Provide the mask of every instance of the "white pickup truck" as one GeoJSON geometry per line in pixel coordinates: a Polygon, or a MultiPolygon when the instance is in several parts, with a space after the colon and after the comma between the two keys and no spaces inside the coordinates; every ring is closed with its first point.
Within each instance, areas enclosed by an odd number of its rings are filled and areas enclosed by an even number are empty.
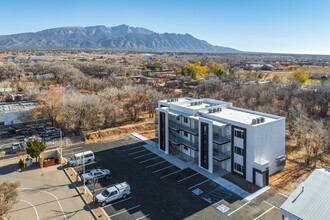
{"type": "Polygon", "coordinates": [[[111,170],[105,169],[94,169],[89,172],[81,175],[83,180],[84,180],[89,183],[90,182],[95,178],[98,179],[109,179],[111,174],[110,171],[111,170]]]}
{"type": "Polygon", "coordinates": [[[127,198],[128,195],[130,195],[130,186],[127,182],[123,182],[123,183],[116,184],[109,187],[101,193],[96,196],[96,200],[99,205],[104,206],[108,203],[121,198],[123,199],[127,198]]]}

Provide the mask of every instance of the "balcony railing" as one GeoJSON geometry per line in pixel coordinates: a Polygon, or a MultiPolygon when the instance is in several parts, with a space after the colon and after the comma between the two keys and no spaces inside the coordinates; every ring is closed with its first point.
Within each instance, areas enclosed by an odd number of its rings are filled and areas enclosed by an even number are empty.
{"type": "Polygon", "coordinates": [[[224,136],[220,135],[216,133],[214,133],[213,136],[213,142],[217,144],[221,145],[231,142],[230,135],[224,136]]]}
{"type": "Polygon", "coordinates": [[[169,125],[172,129],[176,130],[180,130],[185,131],[194,135],[197,135],[198,133],[198,128],[191,128],[189,125],[179,124],[178,123],[171,120],[169,120],[169,125]]]}
{"type": "Polygon", "coordinates": [[[182,139],[184,138],[170,136],[169,140],[174,144],[178,145],[181,144],[186,146],[194,150],[197,150],[198,146],[198,143],[194,143],[188,140],[182,139]]]}
{"type": "Polygon", "coordinates": [[[214,159],[220,162],[224,161],[231,158],[230,153],[230,151],[228,151],[224,153],[223,152],[215,153],[213,155],[213,159],[214,159]]]}

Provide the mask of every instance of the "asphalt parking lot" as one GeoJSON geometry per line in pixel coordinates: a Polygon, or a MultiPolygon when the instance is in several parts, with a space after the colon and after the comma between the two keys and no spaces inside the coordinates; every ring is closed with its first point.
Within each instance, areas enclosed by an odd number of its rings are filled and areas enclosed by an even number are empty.
{"type": "MultiPolygon", "coordinates": [[[[94,189],[96,194],[102,192],[107,186],[125,181],[129,183],[131,187],[131,194],[128,198],[112,202],[105,206],[104,209],[111,219],[242,219],[267,218],[270,213],[270,217],[280,217],[278,208],[281,204],[280,203],[273,207],[270,202],[262,202],[257,203],[252,200],[247,205],[244,199],[195,171],[189,168],[182,170],[144,147],[145,143],[130,135],[105,143],[101,143],[78,146],[69,150],[64,151],[64,155],[71,156],[75,153],[81,152],[85,150],[94,150],[96,161],[86,165],[86,170],[97,168],[105,168],[110,169],[112,176],[109,180],[101,180],[96,184],[86,184],[92,193],[94,189]],[[227,208],[222,209],[218,208],[219,206],[227,208]]],[[[82,166],[74,167],[78,174],[82,172],[82,166]]]]}

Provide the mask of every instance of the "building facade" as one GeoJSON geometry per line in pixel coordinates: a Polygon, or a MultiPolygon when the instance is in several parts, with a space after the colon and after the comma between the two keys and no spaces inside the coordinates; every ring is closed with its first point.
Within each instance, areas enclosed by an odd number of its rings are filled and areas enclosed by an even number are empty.
{"type": "Polygon", "coordinates": [[[155,120],[158,125],[158,137],[159,149],[168,154],[171,154],[187,162],[193,162],[209,172],[216,173],[230,172],[243,178],[259,186],[268,185],[269,175],[277,172],[284,168],[285,164],[285,118],[273,115],[233,107],[232,103],[209,99],[193,99],[188,97],[176,99],[162,100],[158,102],[158,118],[155,120]]]}

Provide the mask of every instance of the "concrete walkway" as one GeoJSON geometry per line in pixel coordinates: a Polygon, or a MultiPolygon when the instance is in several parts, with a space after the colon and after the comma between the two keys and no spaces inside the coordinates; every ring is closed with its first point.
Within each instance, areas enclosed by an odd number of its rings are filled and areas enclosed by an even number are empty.
{"type": "Polygon", "coordinates": [[[191,162],[185,162],[169,154],[167,154],[157,149],[158,145],[154,142],[137,133],[131,133],[133,136],[145,142],[147,144],[144,147],[166,160],[175,165],[181,169],[190,168],[210,179],[215,182],[231,191],[240,196],[244,198],[251,196],[251,194],[242,189],[236,185],[226,180],[217,174],[211,173],[200,167],[198,165],[191,162]]]}

